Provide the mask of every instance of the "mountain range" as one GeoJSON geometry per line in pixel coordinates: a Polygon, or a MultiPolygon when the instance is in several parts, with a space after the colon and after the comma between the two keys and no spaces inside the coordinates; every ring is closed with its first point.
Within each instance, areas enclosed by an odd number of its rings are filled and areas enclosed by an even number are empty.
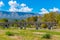
{"type": "Polygon", "coordinates": [[[39,16],[42,15],[38,13],[26,12],[14,12],[4,11],[0,11],[0,19],[3,18],[14,19],[23,19],[33,16],[39,16]]]}

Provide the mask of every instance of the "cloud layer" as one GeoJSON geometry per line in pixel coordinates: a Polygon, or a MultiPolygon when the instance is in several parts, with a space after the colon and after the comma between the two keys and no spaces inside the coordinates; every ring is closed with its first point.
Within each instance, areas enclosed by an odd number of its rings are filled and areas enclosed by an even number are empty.
{"type": "Polygon", "coordinates": [[[42,14],[49,13],[48,10],[47,10],[44,8],[41,8],[43,9],[39,9],[42,11],[38,13],[42,14]]]}
{"type": "Polygon", "coordinates": [[[8,3],[10,7],[9,10],[9,11],[18,12],[16,11],[21,12],[30,12],[34,9],[28,7],[27,5],[23,3],[21,4],[19,4],[15,1],[9,1],[8,3]],[[17,7],[22,7],[18,9],[17,7]]]}
{"type": "Polygon", "coordinates": [[[4,6],[4,4],[1,0],[0,3],[0,7],[4,6]]]}
{"type": "Polygon", "coordinates": [[[60,9],[55,7],[53,8],[48,10],[44,8],[40,9],[39,15],[40,14],[45,14],[51,12],[60,12],[60,9]]]}
{"type": "Polygon", "coordinates": [[[60,9],[58,8],[53,7],[55,8],[51,9],[50,10],[50,11],[55,12],[56,12],[60,11],[60,9]]]}

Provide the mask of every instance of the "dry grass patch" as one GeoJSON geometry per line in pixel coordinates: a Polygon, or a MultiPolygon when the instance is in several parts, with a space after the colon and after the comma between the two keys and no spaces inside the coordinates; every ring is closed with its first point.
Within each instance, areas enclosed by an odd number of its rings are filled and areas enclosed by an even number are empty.
{"type": "Polygon", "coordinates": [[[33,32],[33,34],[38,34],[41,35],[46,33],[43,32],[33,32]]]}
{"type": "Polygon", "coordinates": [[[53,35],[51,40],[60,40],[60,35],[53,35]]]}
{"type": "Polygon", "coordinates": [[[12,39],[17,40],[23,40],[23,37],[21,36],[8,36],[12,39]]]}

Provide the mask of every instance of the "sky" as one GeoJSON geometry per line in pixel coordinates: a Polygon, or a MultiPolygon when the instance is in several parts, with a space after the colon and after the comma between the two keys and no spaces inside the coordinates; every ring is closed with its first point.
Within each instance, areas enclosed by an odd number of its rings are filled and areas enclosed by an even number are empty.
{"type": "Polygon", "coordinates": [[[17,12],[15,11],[22,12],[34,12],[42,14],[48,13],[52,11],[54,12],[59,11],[60,11],[60,0],[0,0],[0,11],[10,11],[17,12]]]}

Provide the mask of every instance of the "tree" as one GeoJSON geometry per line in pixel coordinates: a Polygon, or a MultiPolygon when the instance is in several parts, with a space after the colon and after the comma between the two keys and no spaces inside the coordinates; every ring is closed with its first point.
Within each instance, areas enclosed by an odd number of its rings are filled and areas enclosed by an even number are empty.
{"type": "Polygon", "coordinates": [[[8,22],[8,19],[4,18],[5,19],[1,19],[4,20],[6,22],[8,22]]]}
{"type": "Polygon", "coordinates": [[[0,22],[8,22],[8,19],[4,18],[2,19],[0,19],[0,22]]]}
{"type": "Polygon", "coordinates": [[[56,12],[51,12],[48,14],[44,14],[43,19],[45,22],[56,22],[56,12]]]}
{"type": "Polygon", "coordinates": [[[47,24],[41,24],[42,29],[43,28],[47,28],[47,24]]]}

